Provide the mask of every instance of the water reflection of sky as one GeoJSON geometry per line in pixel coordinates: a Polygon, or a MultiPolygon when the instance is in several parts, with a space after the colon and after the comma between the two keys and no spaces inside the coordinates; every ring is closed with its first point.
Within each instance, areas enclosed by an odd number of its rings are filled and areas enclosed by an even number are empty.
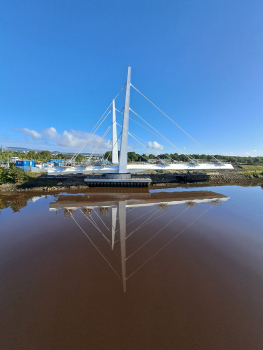
{"type": "MultiPolygon", "coordinates": [[[[27,230],[31,226],[40,224],[43,219],[43,215],[39,216],[35,211],[51,198],[49,205],[49,211],[72,220],[109,267],[122,281],[124,293],[126,290],[127,281],[146,264],[176,239],[191,227],[198,224],[198,221],[214,207],[226,202],[229,198],[219,193],[208,191],[151,191],[145,190],[138,192],[133,190],[127,191],[116,190],[112,193],[94,189],[93,192],[75,195],[59,194],[52,196],[22,194],[6,199],[5,206],[9,205],[15,214],[27,206],[30,211],[30,217],[28,217],[27,230]],[[106,255],[102,250],[106,247],[101,248],[106,241],[108,248],[106,255]],[[120,267],[116,266],[116,261],[112,262],[112,257],[120,260],[120,267]],[[129,262],[134,269],[126,269],[129,262]],[[102,237],[106,240],[103,243],[98,239],[102,237]],[[159,239],[159,246],[155,246],[159,239]]],[[[25,225],[23,218],[19,222],[19,226],[25,225]]]]}

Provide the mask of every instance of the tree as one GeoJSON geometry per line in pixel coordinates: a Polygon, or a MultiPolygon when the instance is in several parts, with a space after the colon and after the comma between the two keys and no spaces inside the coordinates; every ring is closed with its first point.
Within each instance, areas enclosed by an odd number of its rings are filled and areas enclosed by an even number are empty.
{"type": "Polygon", "coordinates": [[[80,154],[78,154],[78,155],[75,160],[77,161],[75,162],[82,162],[83,160],[83,156],[80,154]]]}
{"type": "Polygon", "coordinates": [[[132,152],[128,152],[128,160],[131,161],[135,162],[138,161],[138,156],[140,155],[137,155],[134,151],[132,152]]]}
{"type": "Polygon", "coordinates": [[[158,158],[162,159],[166,159],[167,158],[167,154],[160,154],[159,156],[158,154],[158,158]]]}
{"type": "Polygon", "coordinates": [[[47,151],[42,151],[38,153],[38,159],[44,160],[46,161],[47,159],[51,159],[52,157],[52,156],[51,152],[46,150],[47,151]]]}
{"type": "Polygon", "coordinates": [[[33,160],[37,159],[37,155],[36,151],[32,150],[30,150],[27,154],[28,159],[33,159],[33,160]]]}
{"type": "Polygon", "coordinates": [[[106,153],[105,151],[104,158],[105,159],[109,159],[107,160],[111,162],[112,160],[112,152],[111,151],[107,151],[106,153]]]}
{"type": "Polygon", "coordinates": [[[200,159],[200,155],[198,154],[192,154],[192,156],[191,154],[192,158],[196,159],[200,159]]]}
{"type": "Polygon", "coordinates": [[[180,154],[179,157],[180,161],[186,162],[187,160],[188,162],[188,157],[186,155],[182,154],[180,154]]]}
{"type": "Polygon", "coordinates": [[[61,153],[58,153],[55,157],[55,159],[64,159],[65,157],[66,156],[61,153]]]}
{"type": "Polygon", "coordinates": [[[138,161],[142,162],[146,162],[148,159],[148,157],[144,154],[142,155],[137,155],[138,157],[138,161]]]}
{"type": "Polygon", "coordinates": [[[199,159],[203,159],[203,160],[207,159],[207,156],[205,154],[201,154],[199,157],[199,159]]]}
{"type": "Polygon", "coordinates": [[[155,159],[157,157],[153,154],[149,154],[148,158],[151,159],[155,159]]]}
{"type": "Polygon", "coordinates": [[[174,160],[179,161],[179,157],[178,153],[173,153],[175,154],[171,154],[171,158],[174,160]]]}

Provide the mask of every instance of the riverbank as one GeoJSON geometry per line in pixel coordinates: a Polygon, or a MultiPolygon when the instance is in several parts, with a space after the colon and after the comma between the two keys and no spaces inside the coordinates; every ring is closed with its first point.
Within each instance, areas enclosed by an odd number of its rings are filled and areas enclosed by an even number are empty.
{"type": "MultiPolygon", "coordinates": [[[[142,178],[146,177],[151,178],[152,181],[151,188],[171,186],[175,187],[183,185],[195,186],[234,185],[259,185],[263,184],[263,166],[245,166],[243,167],[237,167],[232,171],[205,172],[203,173],[174,173],[165,171],[150,173],[142,173],[131,175],[135,178],[138,177],[142,178]]],[[[83,179],[93,175],[76,175],[49,177],[44,173],[42,174],[35,174],[32,176],[25,176],[26,180],[14,183],[8,182],[0,185],[0,192],[14,192],[33,191],[58,192],[70,190],[84,190],[88,188],[83,179]]]]}

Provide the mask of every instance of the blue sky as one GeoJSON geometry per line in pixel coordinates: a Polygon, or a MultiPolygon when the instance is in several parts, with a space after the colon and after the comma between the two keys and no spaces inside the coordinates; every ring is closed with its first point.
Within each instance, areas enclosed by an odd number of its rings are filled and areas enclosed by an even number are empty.
{"type": "MultiPolygon", "coordinates": [[[[17,146],[50,150],[73,151],[92,128],[126,80],[127,68],[130,63],[132,72],[131,83],[136,87],[213,154],[244,155],[263,155],[263,2],[254,0],[246,1],[226,0],[194,0],[180,1],[172,0],[94,1],[78,0],[34,1],[2,0],[0,7],[0,57],[0,143],[4,146],[17,146]]],[[[184,152],[206,153],[142,98],[136,91],[131,90],[131,108],[149,122],[184,152]]],[[[136,124],[130,121],[130,130],[151,145],[156,142],[161,146],[145,149],[133,139],[129,140],[131,150],[138,152],[176,152],[173,147],[141,128],[136,124]]],[[[110,123],[110,115],[98,131],[94,139],[84,150],[89,152],[104,133],[110,123]]],[[[124,92],[116,100],[118,110],[124,105],[124,92]]],[[[105,149],[108,140],[101,144],[105,149]]]]}

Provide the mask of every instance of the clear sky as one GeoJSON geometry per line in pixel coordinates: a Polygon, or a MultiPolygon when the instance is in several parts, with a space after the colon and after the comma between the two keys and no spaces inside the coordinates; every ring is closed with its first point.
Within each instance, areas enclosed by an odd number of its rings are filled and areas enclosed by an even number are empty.
{"type": "MultiPolygon", "coordinates": [[[[132,84],[136,87],[213,154],[244,155],[263,155],[263,0],[130,0],[44,0],[2,0],[0,7],[0,142],[4,147],[13,146],[65,151],[74,151],[111,102],[126,80],[127,68],[130,63],[132,84]]],[[[206,153],[134,91],[131,90],[131,108],[149,122],[184,152],[206,153]]],[[[173,147],[149,133],[131,121],[129,130],[153,146],[146,152],[176,152],[173,147]]],[[[105,131],[110,122],[110,115],[98,131],[96,137],[84,151],[90,151],[93,145],[105,131]]],[[[147,151],[131,138],[130,147],[138,153],[147,151]]],[[[124,105],[124,92],[116,100],[118,110],[124,105]]]]}

